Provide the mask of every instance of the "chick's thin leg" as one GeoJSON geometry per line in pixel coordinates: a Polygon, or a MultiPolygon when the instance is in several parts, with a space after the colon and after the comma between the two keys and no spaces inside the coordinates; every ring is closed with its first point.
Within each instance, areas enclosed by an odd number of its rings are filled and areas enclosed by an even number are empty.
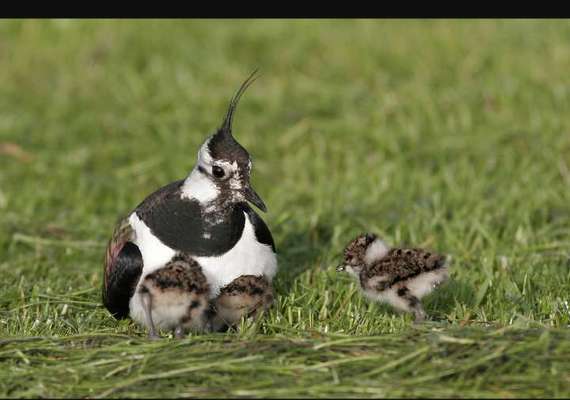
{"type": "Polygon", "coordinates": [[[148,337],[151,339],[158,339],[161,337],[157,333],[152,318],[152,296],[146,288],[141,292],[141,300],[143,307],[146,325],[148,326],[149,330],[148,337]]]}

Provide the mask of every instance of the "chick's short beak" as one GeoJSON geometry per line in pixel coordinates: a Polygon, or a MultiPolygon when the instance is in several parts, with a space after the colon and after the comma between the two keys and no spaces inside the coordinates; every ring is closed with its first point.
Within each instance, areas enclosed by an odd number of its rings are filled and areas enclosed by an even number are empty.
{"type": "Polygon", "coordinates": [[[336,271],[338,272],[342,272],[345,271],[345,266],[344,264],[340,264],[340,265],[336,267],[336,271]]]}
{"type": "Polygon", "coordinates": [[[265,204],[258,194],[253,189],[249,184],[247,184],[244,189],[244,195],[245,199],[252,203],[262,211],[265,212],[267,211],[267,208],[265,204]]]}

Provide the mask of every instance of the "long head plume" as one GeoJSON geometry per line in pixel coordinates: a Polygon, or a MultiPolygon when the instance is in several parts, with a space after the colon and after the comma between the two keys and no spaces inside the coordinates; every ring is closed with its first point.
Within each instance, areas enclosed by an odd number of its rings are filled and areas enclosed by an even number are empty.
{"type": "Polygon", "coordinates": [[[258,69],[256,68],[248,77],[242,84],[231,100],[229,106],[227,113],[223,122],[217,133],[217,134],[226,135],[232,136],[232,127],[233,117],[237,106],[241,97],[246,90],[258,77],[258,69]]]}

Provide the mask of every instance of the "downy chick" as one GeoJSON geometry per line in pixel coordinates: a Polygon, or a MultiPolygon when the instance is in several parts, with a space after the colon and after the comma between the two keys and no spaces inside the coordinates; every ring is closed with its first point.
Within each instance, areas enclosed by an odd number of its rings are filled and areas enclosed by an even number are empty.
{"type": "Polygon", "coordinates": [[[367,233],[359,236],[355,239],[344,249],[344,263],[337,267],[337,271],[346,271],[356,278],[365,296],[373,300],[387,303],[398,310],[413,313],[416,323],[422,322],[426,316],[421,303],[421,298],[428,294],[435,288],[448,279],[448,270],[445,256],[433,253],[423,249],[415,248],[391,248],[374,234],[367,233]]]}
{"type": "Polygon", "coordinates": [[[145,276],[138,290],[140,295],[144,313],[144,321],[149,331],[149,337],[153,339],[160,338],[156,329],[173,330],[175,337],[181,338],[189,331],[199,332],[209,330],[208,316],[210,288],[198,262],[186,254],[177,254],[165,266],[154,271],[145,276]]]}
{"type": "Polygon", "coordinates": [[[212,312],[211,327],[213,331],[223,331],[236,324],[240,321],[242,317],[251,318],[256,318],[269,308],[272,304],[274,298],[271,284],[264,276],[244,275],[236,279],[228,285],[222,288],[218,297],[213,300],[211,314],[212,312]]]}

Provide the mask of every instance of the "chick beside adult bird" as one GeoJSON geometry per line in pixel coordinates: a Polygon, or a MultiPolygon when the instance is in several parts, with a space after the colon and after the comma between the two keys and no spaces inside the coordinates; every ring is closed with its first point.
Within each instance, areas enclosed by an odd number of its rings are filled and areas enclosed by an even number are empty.
{"type": "Polygon", "coordinates": [[[271,284],[266,278],[252,275],[246,275],[238,278],[228,285],[221,289],[220,293],[213,301],[211,305],[211,319],[210,323],[213,331],[222,331],[238,323],[242,317],[255,319],[259,316],[271,306],[274,298],[271,284]]]}
{"type": "Polygon", "coordinates": [[[185,254],[178,254],[163,267],[156,270],[145,276],[137,290],[141,300],[144,316],[144,324],[148,329],[150,338],[159,338],[157,329],[172,330],[176,338],[181,338],[190,331],[199,332],[209,330],[209,297],[210,287],[199,263],[191,257],[185,254]]]}
{"type": "Polygon", "coordinates": [[[449,278],[448,269],[445,256],[418,248],[391,248],[374,234],[367,233],[360,235],[349,243],[345,249],[343,262],[336,271],[345,271],[356,278],[364,295],[372,300],[387,303],[398,310],[413,313],[416,324],[427,318],[420,300],[449,278]]]}

